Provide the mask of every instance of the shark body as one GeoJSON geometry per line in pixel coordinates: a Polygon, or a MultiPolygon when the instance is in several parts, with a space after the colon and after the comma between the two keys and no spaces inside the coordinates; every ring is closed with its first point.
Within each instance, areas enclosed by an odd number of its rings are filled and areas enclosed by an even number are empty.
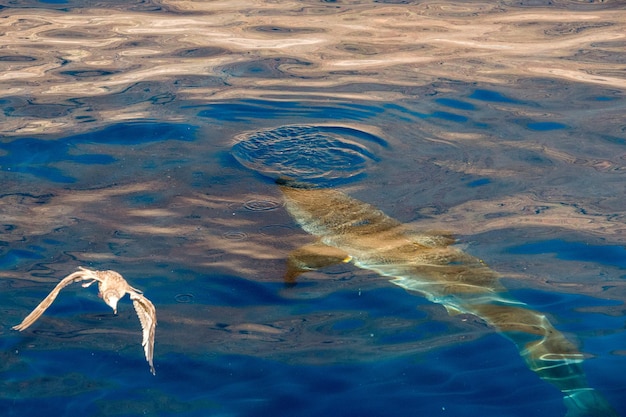
{"type": "Polygon", "coordinates": [[[619,417],[599,392],[589,387],[582,367],[583,355],[568,339],[551,324],[544,314],[527,308],[524,304],[507,296],[505,288],[499,283],[498,274],[478,259],[451,245],[456,241],[451,236],[432,233],[419,234],[373,206],[355,199],[339,191],[331,189],[308,188],[286,181],[278,181],[285,200],[285,207],[304,230],[318,238],[317,242],[295,250],[289,255],[286,281],[293,283],[301,272],[336,263],[350,261],[360,268],[370,270],[389,278],[391,282],[409,291],[420,293],[431,301],[443,305],[450,314],[466,313],[478,316],[516,344],[521,355],[531,370],[563,392],[568,417],[619,417]]]}

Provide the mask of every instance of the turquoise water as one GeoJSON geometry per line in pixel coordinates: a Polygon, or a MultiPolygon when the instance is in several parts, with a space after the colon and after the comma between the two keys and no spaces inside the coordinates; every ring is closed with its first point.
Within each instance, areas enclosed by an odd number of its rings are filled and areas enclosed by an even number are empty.
{"type": "Polygon", "coordinates": [[[0,103],[4,117],[0,147],[0,356],[0,407],[7,416],[67,415],[96,416],[318,416],[511,416],[566,415],[560,391],[531,372],[511,342],[473,315],[450,316],[445,309],[348,262],[303,273],[295,286],[284,282],[287,256],[296,248],[314,241],[288,214],[274,177],[284,176],[344,192],[417,229],[455,233],[462,248],[497,271],[513,297],[542,313],[589,357],[583,365],[590,386],[602,393],[621,416],[626,414],[624,306],[624,180],[623,77],[616,72],[622,64],[614,55],[626,16],[611,6],[556,1],[554,7],[482,6],[416,2],[289,2],[278,9],[268,2],[220,4],[199,2],[111,3],[107,11],[98,2],[51,1],[4,5],[8,49],[0,58],[4,73],[0,103]],[[142,354],[140,326],[128,297],[120,302],[117,316],[98,297],[95,287],[68,286],[39,320],[22,333],[12,330],[62,279],[80,266],[118,271],[156,305],[158,320],[153,377],[142,354]],[[579,78],[565,72],[564,56],[583,68],[579,78]],[[580,28],[579,17],[596,12],[596,24],[580,28]],[[493,37],[479,27],[497,28],[502,19],[508,29],[493,37]],[[556,49],[535,56],[523,51],[550,47],[556,49]],[[460,27],[469,37],[455,37],[460,27]]]}

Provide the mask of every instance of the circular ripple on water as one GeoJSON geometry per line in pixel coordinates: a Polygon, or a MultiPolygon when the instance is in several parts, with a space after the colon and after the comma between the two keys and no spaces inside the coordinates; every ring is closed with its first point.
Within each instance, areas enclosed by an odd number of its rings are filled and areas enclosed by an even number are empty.
{"type": "Polygon", "coordinates": [[[269,236],[284,236],[289,233],[293,233],[293,229],[291,226],[279,224],[270,224],[259,228],[259,232],[264,235],[269,236]]]}
{"type": "Polygon", "coordinates": [[[370,133],[347,127],[331,126],[288,125],[272,129],[250,132],[239,135],[231,151],[235,159],[244,166],[274,179],[287,178],[317,186],[327,186],[355,179],[363,175],[367,167],[379,159],[363,142],[369,142],[370,145],[386,147],[386,141],[370,133]]]}
{"type": "Polygon", "coordinates": [[[268,211],[276,209],[280,207],[281,203],[271,200],[249,200],[244,203],[244,208],[251,211],[268,211]]]}
{"type": "Polygon", "coordinates": [[[187,293],[185,294],[177,294],[175,297],[176,302],[181,303],[189,303],[193,302],[194,297],[193,294],[187,293]]]}
{"type": "Polygon", "coordinates": [[[222,237],[229,240],[244,240],[248,238],[248,236],[245,232],[239,231],[230,231],[222,234],[222,237]]]}

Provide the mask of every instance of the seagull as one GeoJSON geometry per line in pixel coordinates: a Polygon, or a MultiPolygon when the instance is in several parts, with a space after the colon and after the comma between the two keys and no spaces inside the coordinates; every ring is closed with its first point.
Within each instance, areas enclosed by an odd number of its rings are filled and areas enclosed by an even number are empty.
{"type": "Polygon", "coordinates": [[[142,327],[143,335],[142,345],[144,349],[146,359],[150,367],[151,374],[155,375],[155,369],[153,363],[153,357],[156,322],[156,310],[153,304],[138,290],[129,285],[125,279],[118,273],[112,270],[100,271],[92,270],[79,266],[79,270],[63,278],[44,300],[18,325],[11,328],[22,332],[35,322],[53,302],[63,288],[75,282],[90,281],[81,285],[86,288],[98,281],[99,292],[98,296],[117,313],[117,303],[127,293],[129,294],[142,327]]]}

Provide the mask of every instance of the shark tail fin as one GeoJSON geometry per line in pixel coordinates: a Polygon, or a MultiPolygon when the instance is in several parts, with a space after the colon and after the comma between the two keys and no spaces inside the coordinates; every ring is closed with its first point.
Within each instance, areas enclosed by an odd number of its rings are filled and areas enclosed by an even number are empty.
{"type": "Polygon", "coordinates": [[[591,388],[586,388],[582,389],[578,389],[567,392],[564,398],[564,403],[567,408],[567,412],[566,417],[620,417],[617,413],[599,392],[591,388]]]}

